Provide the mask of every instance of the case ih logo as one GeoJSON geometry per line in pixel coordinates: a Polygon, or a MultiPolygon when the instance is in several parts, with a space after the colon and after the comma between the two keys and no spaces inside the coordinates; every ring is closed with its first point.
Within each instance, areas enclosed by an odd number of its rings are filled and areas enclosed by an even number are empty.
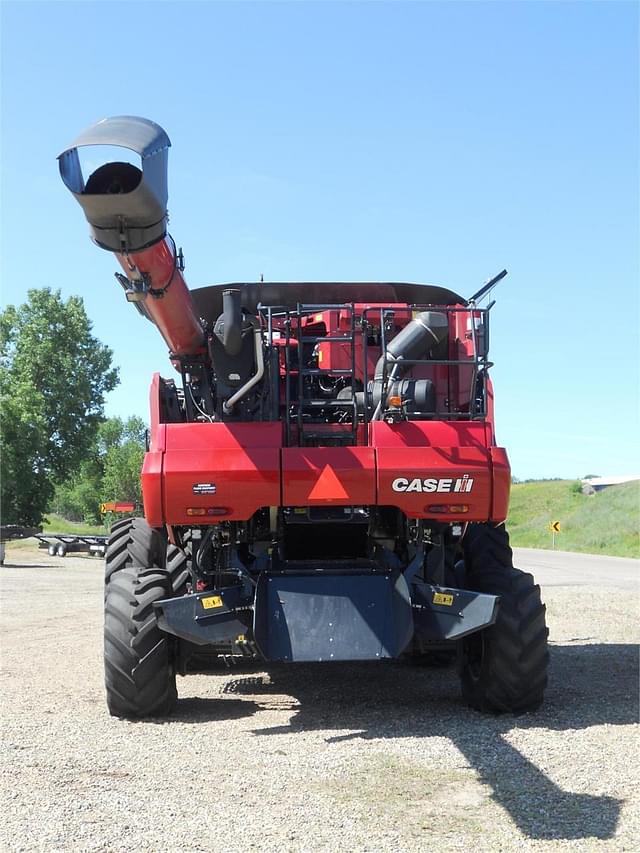
{"type": "Polygon", "coordinates": [[[450,478],[431,478],[425,479],[415,478],[410,480],[402,477],[396,478],[392,483],[392,489],[397,492],[448,493],[467,493],[471,491],[473,486],[474,481],[469,474],[465,474],[461,477],[456,479],[450,478]]]}

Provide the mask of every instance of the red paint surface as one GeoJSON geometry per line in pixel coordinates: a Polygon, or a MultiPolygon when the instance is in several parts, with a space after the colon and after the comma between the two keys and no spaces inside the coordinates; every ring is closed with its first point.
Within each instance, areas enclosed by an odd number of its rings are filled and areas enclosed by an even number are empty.
{"type": "Polygon", "coordinates": [[[505,448],[491,447],[490,452],[492,461],[493,479],[493,487],[491,519],[494,521],[505,521],[508,512],[511,482],[511,472],[507,454],[505,448]]]}
{"type": "Polygon", "coordinates": [[[406,421],[390,425],[381,420],[370,423],[370,444],[374,447],[475,447],[485,449],[487,445],[485,427],[485,423],[481,421],[468,422],[460,421],[455,422],[435,421],[406,421]]]}
{"type": "Polygon", "coordinates": [[[249,448],[281,448],[282,428],[280,422],[246,423],[174,423],[166,425],[166,451],[180,450],[203,451],[219,451],[249,448]]]}
{"type": "Polygon", "coordinates": [[[221,450],[216,448],[206,450],[171,450],[164,455],[163,475],[164,507],[166,522],[173,524],[189,524],[194,520],[187,515],[187,508],[226,508],[225,520],[247,520],[262,506],[278,506],[280,502],[280,462],[278,449],[258,448],[221,450]],[[193,488],[202,483],[215,485],[215,494],[198,494],[193,488]]]}
{"type": "Polygon", "coordinates": [[[411,517],[436,517],[425,508],[429,505],[460,504],[470,507],[467,514],[438,514],[437,518],[446,521],[483,521],[489,518],[491,507],[492,485],[490,457],[486,449],[475,447],[425,447],[418,452],[413,448],[390,447],[376,449],[378,504],[396,506],[411,517]],[[467,475],[474,480],[471,492],[426,492],[422,491],[400,492],[393,490],[392,485],[397,478],[404,478],[410,481],[417,479],[460,479],[467,475]]]}
{"type": "Polygon", "coordinates": [[[181,271],[175,267],[174,247],[166,238],[147,249],[129,255],[115,254],[127,278],[135,278],[135,270],[130,269],[132,264],[149,277],[152,288],[160,290],[172,281],[162,297],[154,297],[149,293],[143,303],[144,309],[157,327],[172,353],[179,355],[196,354],[205,342],[201,325],[193,304],[192,298],[181,271]]]}
{"type": "Polygon", "coordinates": [[[149,451],[145,454],[141,476],[144,512],[145,518],[151,527],[160,527],[166,522],[162,499],[163,479],[162,473],[163,461],[163,452],[149,451]]]}
{"type": "Polygon", "coordinates": [[[283,448],[282,453],[282,476],[283,506],[331,505],[368,505],[376,503],[375,486],[375,459],[373,449],[364,447],[344,447],[340,448],[283,448]]]}
{"type": "Polygon", "coordinates": [[[167,522],[176,525],[194,522],[186,513],[187,508],[226,508],[225,520],[246,520],[262,506],[280,506],[280,443],[281,429],[279,423],[254,424],[234,423],[195,424],[166,424],[166,449],[163,466],[164,510],[167,522]],[[215,487],[215,494],[198,494],[193,488],[202,483],[212,483],[215,487]]]}

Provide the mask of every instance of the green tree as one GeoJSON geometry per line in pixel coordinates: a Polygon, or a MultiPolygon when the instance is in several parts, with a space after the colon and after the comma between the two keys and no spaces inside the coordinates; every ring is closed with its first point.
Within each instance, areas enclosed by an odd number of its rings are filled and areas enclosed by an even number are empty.
{"type": "Polygon", "coordinates": [[[46,423],[41,413],[39,395],[29,383],[21,382],[11,383],[4,368],[0,367],[0,404],[2,415],[2,448],[0,452],[0,496],[3,524],[20,523],[30,527],[40,524],[42,513],[53,492],[53,486],[47,472],[45,450],[48,439],[46,423]]]}
{"type": "Polygon", "coordinates": [[[145,438],[146,428],[144,422],[139,417],[130,417],[124,425],[120,442],[111,446],[107,451],[104,466],[104,475],[102,484],[104,499],[108,501],[133,501],[139,505],[142,501],[140,476],[145,449],[145,438]]]}
{"type": "Polygon", "coordinates": [[[18,307],[8,306],[0,315],[0,404],[2,408],[2,454],[0,458],[0,497],[4,523],[39,524],[53,494],[55,482],[66,478],[79,468],[93,444],[100,423],[103,419],[104,395],[118,383],[118,370],[112,366],[112,352],[91,334],[91,326],[81,298],[73,296],[64,301],[60,292],[44,288],[29,291],[26,303],[18,307]]]}
{"type": "Polygon", "coordinates": [[[51,509],[69,520],[83,520],[89,523],[100,523],[99,503],[109,501],[132,501],[141,504],[140,474],[144,452],[146,427],[141,418],[133,416],[124,422],[118,417],[109,418],[100,424],[93,446],[75,475],[57,486],[51,509]]]}

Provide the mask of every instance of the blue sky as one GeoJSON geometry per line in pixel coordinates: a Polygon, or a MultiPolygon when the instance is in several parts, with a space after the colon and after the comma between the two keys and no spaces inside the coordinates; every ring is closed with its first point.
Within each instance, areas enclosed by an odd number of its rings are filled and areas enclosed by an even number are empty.
{"type": "Polygon", "coordinates": [[[154,369],[172,375],[165,348],[155,329],[126,304],[113,276],[114,259],[91,244],[82,212],[60,182],[55,158],[81,130],[104,115],[139,114],[161,123],[173,141],[169,161],[171,230],[185,253],[190,286],[265,278],[271,280],[392,280],[436,282],[467,295],[505,266],[511,273],[495,292],[491,339],[499,441],[508,448],[514,474],[520,478],[634,473],[640,470],[638,443],[638,235],[638,6],[634,3],[491,2],[287,3],[33,3],[4,1],[2,13],[2,304],[21,302],[30,287],[50,286],[83,296],[97,336],[113,348],[123,382],[108,398],[107,414],[147,416],[148,383],[154,369]]]}

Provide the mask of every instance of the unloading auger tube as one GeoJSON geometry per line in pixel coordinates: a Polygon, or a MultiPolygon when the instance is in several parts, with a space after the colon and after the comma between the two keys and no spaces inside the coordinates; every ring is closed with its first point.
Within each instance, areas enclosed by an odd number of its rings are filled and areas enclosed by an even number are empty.
{"type": "Polygon", "coordinates": [[[82,208],[90,227],[91,236],[98,246],[114,253],[124,272],[117,277],[125,289],[127,300],[136,303],[140,309],[157,327],[173,356],[193,355],[204,347],[204,332],[182,273],[182,261],[174,242],[167,232],[167,163],[170,140],[162,128],[150,120],[129,116],[106,118],[89,127],[58,157],[61,178],[82,208]],[[140,167],[118,160],[108,161],[94,169],[85,181],[78,151],[89,146],[105,146],[132,151],[141,158],[140,167]]]}
{"type": "Polygon", "coordinates": [[[229,374],[240,377],[231,382],[221,403],[226,414],[262,379],[264,372],[262,342],[256,318],[246,318],[241,310],[240,291],[229,289],[223,293],[223,308],[211,335],[207,335],[183,275],[184,259],[167,229],[167,174],[169,137],[159,125],[147,119],[131,116],[102,119],[83,132],[58,158],[61,178],[82,208],[89,225],[92,238],[98,246],[114,254],[123,270],[115,276],[124,289],[127,301],[134,303],[140,312],[155,324],[168,347],[172,361],[185,377],[185,387],[196,416],[209,421],[212,415],[201,408],[212,399],[207,375],[214,355],[211,339],[216,338],[218,359],[229,374]],[[84,179],[79,150],[93,146],[114,148],[114,157],[118,157],[118,149],[124,149],[140,157],[140,167],[119,159],[109,160],[96,168],[84,179]],[[245,371],[237,373],[231,364],[244,352],[245,371]],[[200,396],[200,405],[195,398],[194,387],[200,396]]]}

